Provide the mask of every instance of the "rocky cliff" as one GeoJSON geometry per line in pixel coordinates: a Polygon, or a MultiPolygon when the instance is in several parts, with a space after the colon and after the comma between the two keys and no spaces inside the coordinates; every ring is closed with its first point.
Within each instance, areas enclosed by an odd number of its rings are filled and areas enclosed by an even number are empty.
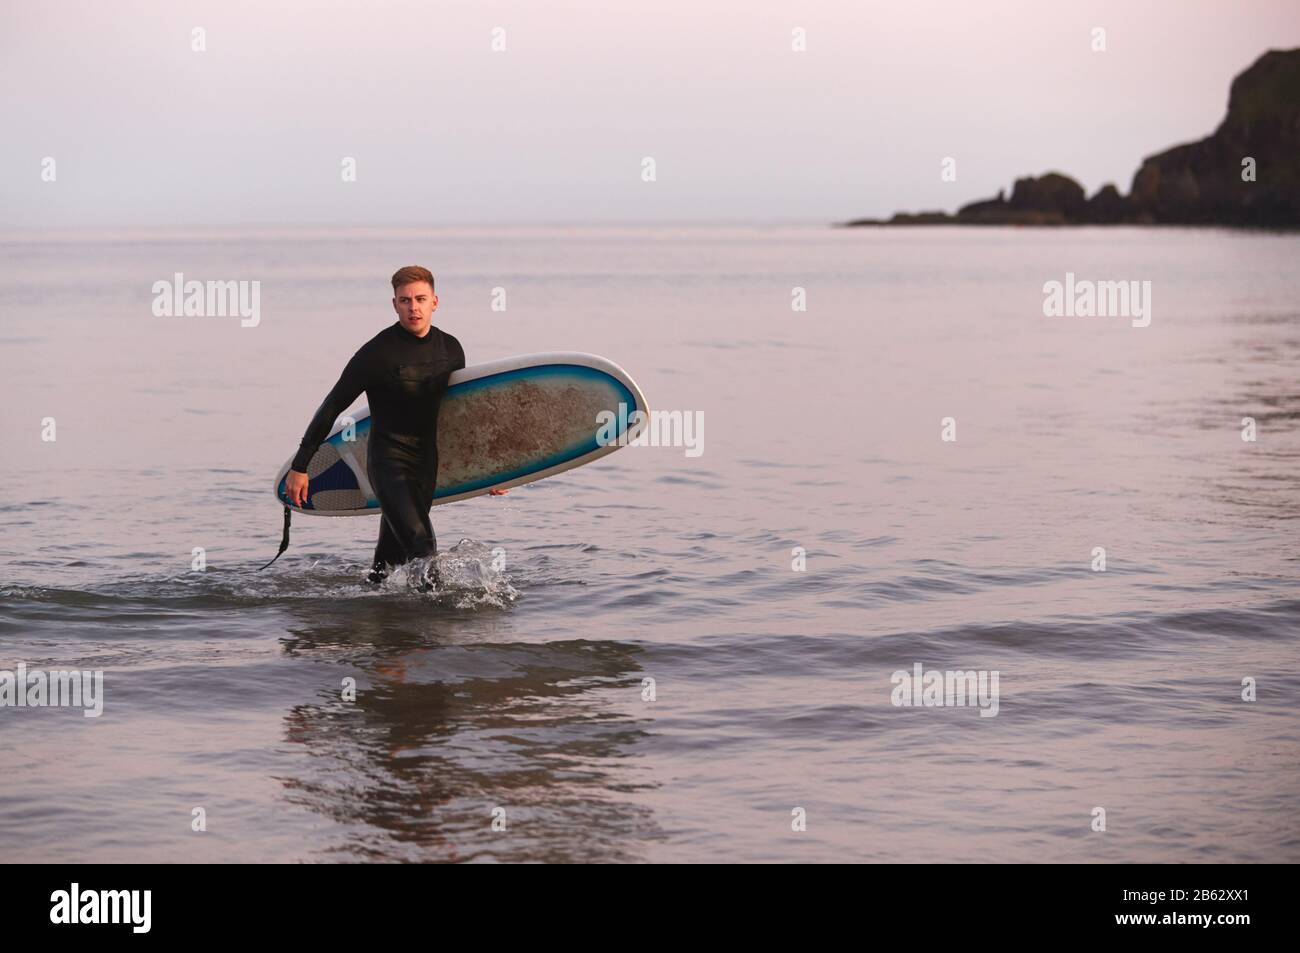
{"type": "Polygon", "coordinates": [[[1128,197],[1108,183],[1089,199],[1075,180],[1056,172],[1016,180],[1009,200],[1001,192],[996,198],[967,204],[953,216],[943,212],[899,213],[887,221],[860,219],[845,224],[1014,224],[1037,225],[1082,224],[1215,224],[1276,227],[1300,227],[1300,49],[1267,52],[1231,83],[1227,115],[1213,134],[1199,141],[1174,147],[1145,159],[1135,175],[1128,197]]]}

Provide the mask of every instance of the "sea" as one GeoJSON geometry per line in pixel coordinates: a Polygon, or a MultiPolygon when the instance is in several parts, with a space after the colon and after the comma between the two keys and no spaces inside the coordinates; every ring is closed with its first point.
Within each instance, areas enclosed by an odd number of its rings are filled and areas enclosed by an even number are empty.
{"type": "Polygon", "coordinates": [[[1300,235],[1201,228],[839,228],[824,224],[694,223],[444,227],[128,228],[0,233],[0,851],[6,862],[1300,862],[1300,235]],[[395,320],[389,276],[408,263],[432,269],[439,301],[432,323],[461,340],[470,364],[539,351],[588,351],[618,363],[642,386],[665,437],[508,492],[434,507],[443,589],[420,593],[407,572],[367,585],[379,518],[295,516],[290,547],[273,565],[283,521],[271,484],[353,351],[395,320]],[[258,306],[247,314],[170,314],[160,290],[179,280],[247,283],[258,306]],[[1113,281],[1134,292],[1125,313],[1053,313],[1051,286],[1093,286],[1122,312],[1113,281]]]}

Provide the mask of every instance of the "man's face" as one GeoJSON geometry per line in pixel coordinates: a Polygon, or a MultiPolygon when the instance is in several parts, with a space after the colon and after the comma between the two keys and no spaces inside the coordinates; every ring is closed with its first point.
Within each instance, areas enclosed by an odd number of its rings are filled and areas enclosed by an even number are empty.
{"type": "Polygon", "coordinates": [[[438,300],[431,287],[427,282],[420,281],[410,283],[397,288],[393,302],[394,308],[403,327],[409,332],[418,337],[424,337],[430,326],[431,316],[437,306],[438,300]]]}

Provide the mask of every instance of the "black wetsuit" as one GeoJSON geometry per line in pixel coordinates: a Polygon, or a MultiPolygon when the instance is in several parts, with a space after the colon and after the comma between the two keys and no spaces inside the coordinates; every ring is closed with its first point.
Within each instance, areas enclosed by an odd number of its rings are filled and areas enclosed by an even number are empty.
{"type": "Polygon", "coordinates": [[[465,366],[464,350],[456,338],[431,325],[425,337],[417,338],[397,321],[364,344],[351,359],[309,424],[290,468],[305,473],[311,458],[341,413],[365,390],[371,415],[371,428],[367,451],[367,470],[382,511],[380,534],[374,556],[374,571],[436,553],[436,539],[429,517],[437,471],[437,413],[451,373],[465,366]]]}

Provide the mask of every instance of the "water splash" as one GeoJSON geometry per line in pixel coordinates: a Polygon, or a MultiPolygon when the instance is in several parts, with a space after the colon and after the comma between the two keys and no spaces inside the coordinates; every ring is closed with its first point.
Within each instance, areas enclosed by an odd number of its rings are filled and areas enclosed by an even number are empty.
{"type": "Polygon", "coordinates": [[[462,538],[456,545],[430,558],[416,559],[394,569],[381,588],[415,593],[437,604],[462,609],[489,606],[504,608],[515,602],[520,595],[506,577],[504,569],[504,554],[477,540],[462,538]],[[436,588],[426,589],[429,577],[436,577],[436,588]],[[431,572],[431,563],[437,574],[431,572]]]}

